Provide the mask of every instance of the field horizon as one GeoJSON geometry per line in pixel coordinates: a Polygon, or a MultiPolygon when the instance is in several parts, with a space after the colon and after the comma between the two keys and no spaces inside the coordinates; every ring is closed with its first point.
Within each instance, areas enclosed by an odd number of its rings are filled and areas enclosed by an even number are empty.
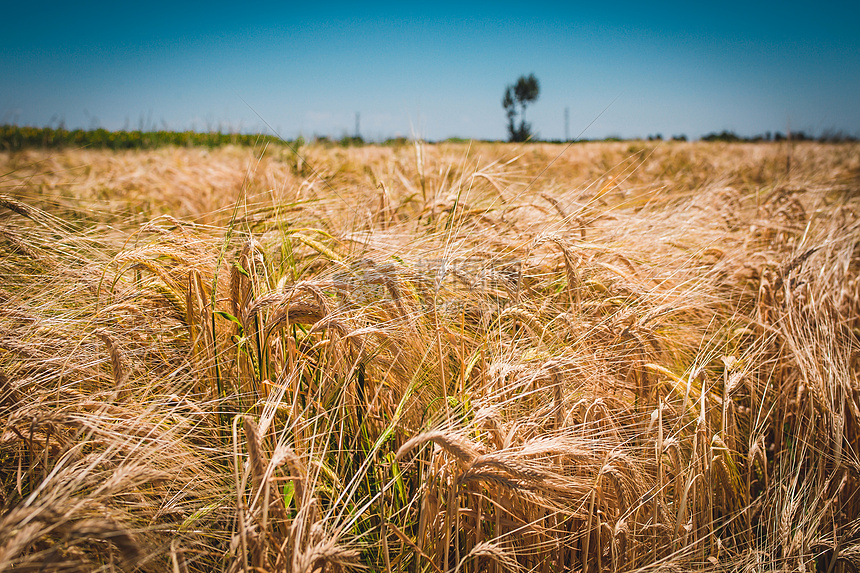
{"type": "Polygon", "coordinates": [[[327,146],[181,147],[118,151],[83,149],[0,151],[0,532],[0,571],[382,571],[392,573],[799,570],[832,573],[860,570],[860,143],[751,143],[643,141],[508,144],[413,141],[402,145],[327,146]]]}

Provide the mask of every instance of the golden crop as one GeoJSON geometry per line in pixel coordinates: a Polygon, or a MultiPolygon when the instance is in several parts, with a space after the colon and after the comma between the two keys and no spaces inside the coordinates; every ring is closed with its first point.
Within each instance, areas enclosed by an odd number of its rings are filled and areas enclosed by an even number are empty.
{"type": "Polygon", "coordinates": [[[844,571],[860,566],[860,381],[860,223],[860,145],[854,144],[616,143],[563,145],[463,144],[300,148],[165,148],[147,151],[23,151],[0,156],[0,571],[333,571],[358,568],[389,572],[714,570],[844,571]]]}

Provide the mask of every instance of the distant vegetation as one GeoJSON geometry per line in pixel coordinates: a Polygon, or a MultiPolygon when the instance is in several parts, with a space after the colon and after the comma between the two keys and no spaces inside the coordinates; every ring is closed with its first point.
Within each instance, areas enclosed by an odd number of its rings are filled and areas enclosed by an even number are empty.
{"type": "Polygon", "coordinates": [[[508,85],[502,100],[502,104],[508,118],[508,124],[507,128],[510,142],[525,142],[533,137],[531,126],[525,119],[525,111],[528,104],[532,103],[538,99],[540,91],[539,82],[533,73],[528,76],[521,76],[515,84],[508,85]],[[519,126],[515,121],[519,114],[519,126]]]}
{"type": "Polygon", "coordinates": [[[0,130],[0,149],[13,151],[28,148],[53,148],[84,147],[106,149],[148,149],[173,145],[187,147],[218,147],[229,144],[238,145],[255,145],[266,142],[277,142],[281,140],[274,135],[184,131],[109,131],[102,128],[91,130],[56,128],[43,128],[9,125],[1,125],[0,130]]]}
{"type": "MultiPolygon", "coordinates": [[[[214,148],[226,145],[254,146],[266,143],[286,143],[282,138],[267,134],[245,134],[235,133],[183,131],[145,131],[141,130],[127,131],[110,131],[102,128],[91,130],[21,126],[0,124],[0,151],[16,151],[26,149],[44,149],[87,148],[120,150],[125,149],[151,149],[170,146],[187,147],[205,147],[214,148]]],[[[360,136],[346,135],[338,139],[323,135],[313,136],[312,141],[324,147],[358,147],[369,143],[360,136]]],[[[394,137],[383,141],[382,145],[394,145],[410,143],[410,139],[403,137],[394,137]]],[[[290,143],[300,147],[307,142],[304,137],[300,136],[290,143]]]]}
{"type": "MultiPolygon", "coordinates": [[[[267,134],[251,134],[162,130],[156,131],[126,130],[110,131],[102,128],[91,130],[7,125],[0,125],[0,151],[17,151],[25,149],[49,149],[84,148],[122,150],[127,149],[151,149],[170,146],[215,148],[227,145],[251,146],[274,143],[286,143],[280,137],[267,134]]],[[[705,135],[701,139],[708,142],[744,142],[815,141],[833,143],[858,141],[858,137],[836,130],[824,131],[817,137],[801,131],[791,133],[790,138],[781,132],[769,132],[749,137],[739,135],[732,131],[723,130],[705,135]]],[[[515,112],[513,107],[508,108],[509,122],[508,129],[511,142],[526,142],[564,143],[563,140],[536,139],[531,130],[531,125],[524,121],[525,103],[521,103],[521,111],[515,112]],[[518,112],[521,118],[518,126],[513,118],[518,112]]],[[[340,139],[317,134],[310,141],[324,147],[359,147],[372,143],[359,136],[344,135],[340,139]]],[[[398,136],[378,142],[387,146],[412,144],[411,138],[398,136]]],[[[626,140],[619,135],[611,135],[604,138],[578,141],[595,141],[614,142],[626,140]]],[[[442,141],[449,143],[459,143],[479,140],[471,138],[450,137],[442,141]]],[[[646,136],[648,141],[663,141],[663,135],[659,134],[646,136]]],[[[687,141],[687,135],[681,134],[671,136],[671,141],[687,141]]],[[[306,140],[300,136],[290,143],[297,146],[305,145],[306,140]]],[[[514,90],[510,96],[518,102],[514,90]]],[[[508,87],[513,90],[519,83],[508,87]]]]}
{"type": "Polygon", "coordinates": [[[712,132],[702,137],[703,141],[713,142],[717,141],[728,142],[751,142],[784,141],[788,140],[799,141],[842,142],[857,142],[858,138],[841,131],[825,130],[818,138],[803,131],[792,132],[788,135],[778,131],[774,133],[768,131],[763,134],[759,134],[749,137],[741,136],[732,131],[723,130],[722,132],[712,132]]]}

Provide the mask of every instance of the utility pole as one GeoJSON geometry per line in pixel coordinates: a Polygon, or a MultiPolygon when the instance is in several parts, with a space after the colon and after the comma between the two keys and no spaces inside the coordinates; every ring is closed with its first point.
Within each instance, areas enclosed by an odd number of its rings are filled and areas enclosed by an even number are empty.
{"type": "Polygon", "coordinates": [[[570,139],[569,134],[569,107],[566,107],[565,110],[564,114],[565,128],[565,140],[567,143],[570,139]]]}
{"type": "Polygon", "coordinates": [[[360,112],[356,112],[355,115],[355,137],[356,139],[360,137],[360,112]]]}

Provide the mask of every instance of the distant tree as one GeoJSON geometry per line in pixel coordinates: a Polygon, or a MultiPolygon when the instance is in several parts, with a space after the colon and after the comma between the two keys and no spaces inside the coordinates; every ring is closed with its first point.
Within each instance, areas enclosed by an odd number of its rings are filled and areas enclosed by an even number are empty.
{"type": "Polygon", "coordinates": [[[502,101],[502,105],[506,112],[508,120],[508,131],[510,141],[517,142],[527,141],[532,135],[531,124],[527,123],[525,117],[525,112],[527,105],[537,100],[539,96],[540,89],[539,82],[533,73],[528,76],[521,76],[516,83],[507,86],[502,101]],[[518,126],[516,120],[518,113],[520,121],[518,126]]]}
{"type": "Polygon", "coordinates": [[[702,141],[715,142],[717,141],[722,142],[739,142],[744,140],[732,131],[724,130],[719,133],[713,132],[706,135],[702,137],[702,141]]]}
{"type": "Polygon", "coordinates": [[[829,128],[824,130],[818,138],[819,142],[835,143],[854,142],[858,141],[858,137],[849,134],[842,130],[838,130],[835,128],[829,128]]]}

